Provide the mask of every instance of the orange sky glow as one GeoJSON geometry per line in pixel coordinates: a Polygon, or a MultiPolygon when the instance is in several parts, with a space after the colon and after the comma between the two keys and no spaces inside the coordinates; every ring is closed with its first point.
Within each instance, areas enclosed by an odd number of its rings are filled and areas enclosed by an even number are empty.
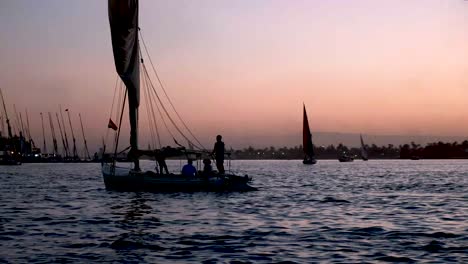
{"type": "MultiPolygon", "coordinates": [[[[468,2],[459,0],[430,0],[408,1],[399,0],[311,1],[148,1],[141,0],[140,23],[144,37],[166,88],[179,112],[198,136],[210,146],[216,134],[222,134],[239,146],[253,143],[263,135],[298,135],[297,145],[301,143],[302,103],[306,103],[312,132],[332,132],[386,135],[419,135],[468,136],[468,2]]],[[[28,108],[33,136],[41,138],[39,112],[57,112],[59,105],[83,116],[90,144],[98,144],[106,130],[116,76],[113,62],[106,1],[23,1],[2,1],[0,11],[2,43],[0,47],[0,85],[12,116],[14,103],[20,112],[28,108]]],[[[146,110],[141,109],[141,144],[146,145],[148,141],[146,110]]],[[[269,144],[281,147],[281,140],[269,144]]]]}

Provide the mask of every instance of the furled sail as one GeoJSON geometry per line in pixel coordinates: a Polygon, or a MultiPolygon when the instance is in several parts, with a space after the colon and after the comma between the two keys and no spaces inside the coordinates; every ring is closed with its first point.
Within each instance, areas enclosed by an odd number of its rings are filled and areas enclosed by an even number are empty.
{"type": "MultiPolygon", "coordinates": [[[[128,94],[130,129],[130,141],[131,149],[136,151],[138,148],[138,116],[140,81],[138,34],[138,12],[139,14],[138,0],[108,0],[108,9],[114,59],[117,72],[126,86],[128,94]]],[[[138,161],[135,161],[136,170],[138,168],[138,161]]]]}
{"type": "Polygon", "coordinates": [[[361,149],[360,147],[361,155],[362,159],[364,160],[368,160],[368,154],[366,149],[365,146],[362,136],[363,135],[360,135],[361,149]]]}
{"type": "Polygon", "coordinates": [[[310,131],[308,119],[305,107],[305,105],[304,104],[303,113],[303,149],[306,156],[311,159],[315,156],[314,153],[312,141],[312,136],[310,131]]]}

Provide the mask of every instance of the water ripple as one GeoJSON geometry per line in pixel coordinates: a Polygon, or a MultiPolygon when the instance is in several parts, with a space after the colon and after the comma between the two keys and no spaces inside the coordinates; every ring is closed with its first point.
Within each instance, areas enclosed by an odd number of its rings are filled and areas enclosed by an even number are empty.
{"type": "MultiPolygon", "coordinates": [[[[253,175],[259,191],[250,193],[174,193],[168,194],[146,193],[122,193],[104,190],[99,164],[25,164],[21,166],[3,167],[0,173],[0,263],[102,262],[149,263],[306,263],[312,262],[357,263],[468,262],[468,229],[465,222],[468,217],[468,187],[467,178],[468,164],[463,160],[414,162],[397,160],[342,163],[335,161],[321,161],[313,166],[303,166],[300,161],[237,161],[238,173],[253,175]]],[[[171,169],[179,169],[179,162],[171,161],[171,169]]],[[[151,162],[142,162],[148,168],[154,167],[151,162]]]]}

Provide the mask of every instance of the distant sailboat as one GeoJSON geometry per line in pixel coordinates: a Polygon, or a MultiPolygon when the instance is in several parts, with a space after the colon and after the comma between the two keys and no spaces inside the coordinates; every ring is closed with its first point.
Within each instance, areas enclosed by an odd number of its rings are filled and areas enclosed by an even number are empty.
{"type": "Polygon", "coordinates": [[[354,160],[354,158],[352,156],[345,152],[341,152],[343,153],[339,154],[338,159],[341,162],[353,162],[354,160]]]}
{"type": "Polygon", "coordinates": [[[368,153],[365,146],[362,136],[363,135],[360,135],[361,149],[360,147],[361,157],[363,161],[367,161],[368,159],[368,153]]]}
{"type": "MultiPolygon", "coordinates": [[[[21,138],[16,136],[16,134],[13,138],[12,129],[8,116],[7,109],[5,104],[5,100],[3,96],[2,90],[0,88],[0,100],[1,98],[3,108],[8,131],[7,135],[3,136],[1,132],[5,132],[2,130],[0,133],[0,165],[21,165],[21,156],[20,152],[17,147],[21,143],[21,138]]],[[[2,125],[3,127],[3,120],[2,125]]]]}
{"type": "Polygon", "coordinates": [[[314,150],[313,148],[312,137],[310,130],[309,125],[308,119],[305,107],[305,104],[303,107],[303,149],[305,156],[303,162],[303,164],[315,164],[316,162],[314,150]]]}

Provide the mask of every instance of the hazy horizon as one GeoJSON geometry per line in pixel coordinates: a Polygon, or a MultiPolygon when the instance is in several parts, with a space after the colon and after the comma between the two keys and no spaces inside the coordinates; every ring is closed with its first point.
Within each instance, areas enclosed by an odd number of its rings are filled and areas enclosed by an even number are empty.
{"type": "MultiPolygon", "coordinates": [[[[224,135],[228,146],[288,146],[301,144],[302,102],[306,105],[315,143],[321,145],[334,140],[350,144],[355,134],[376,135],[375,141],[385,140],[399,142],[404,139],[431,138],[461,139],[468,136],[468,109],[465,102],[468,97],[468,2],[460,0],[430,0],[408,1],[399,0],[313,1],[142,1],[140,5],[140,27],[165,86],[179,112],[206,147],[211,148],[216,134],[224,135]],[[346,137],[319,135],[343,133],[346,137]]],[[[81,145],[81,133],[77,114],[81,112],[90,149],[95,149],[105,136],[116,78],[111,45],[106,1],[92,1],[28,0],[4,1],[0,2],[0,33],[3,37],[0,49],[0,86],[5,96],[10,118],[14,118],[13,103],[21,113],[28,109],[32,135],[38,146],[42,146],[41,120],[38,113],[57,112],[59,104],[71,110],[77,142],[81,145]]],[[[146,112],[141,109],[140,147],[146,147],[148,143],[146,112]]],[[[171,144],[172,140],[166,136],[163,145],[171,144]]],[[[128,134],[124,131],[121,138],[128,141],[128,134]]],[[[47,118],[44,123],[49,136],[49,126],[47,118]]]]}

